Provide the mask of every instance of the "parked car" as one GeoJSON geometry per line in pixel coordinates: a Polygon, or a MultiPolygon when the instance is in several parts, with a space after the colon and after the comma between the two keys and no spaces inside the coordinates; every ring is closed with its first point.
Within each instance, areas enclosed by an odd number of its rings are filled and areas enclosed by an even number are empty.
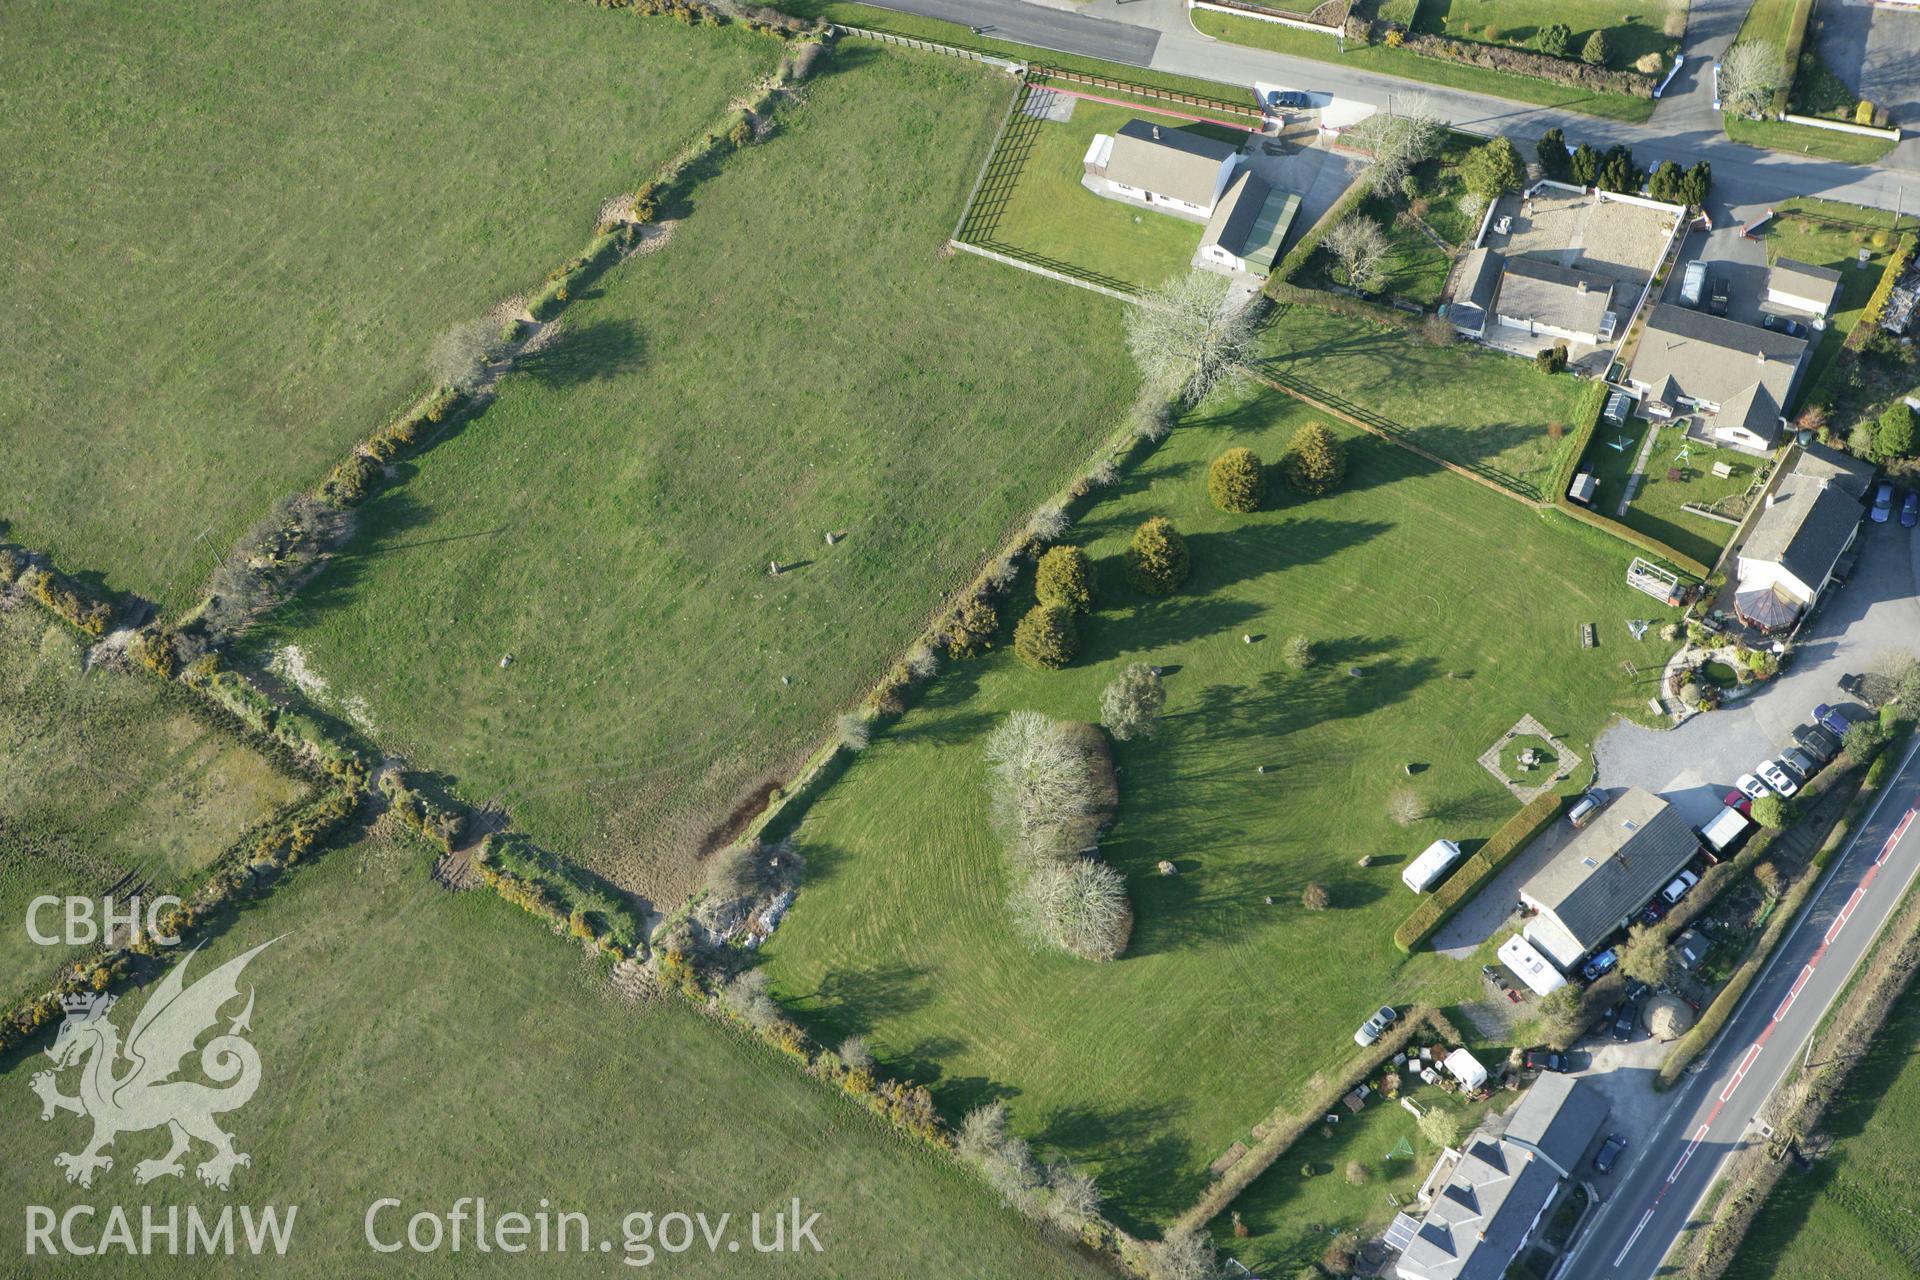
{"type": "Polygon", "coordinates": [[[1680,300],[1683,305],[1697,309],[1701,304],[1706,278],[1706,264],[1702,261],[1696,260],[1689,263],[1683,275],[1680,300]]]}
{"type": "Polygon", "coordinates": [[[1698,883],[1699,876],[1691,870],[1682,870],[1677,877],[1666,886],[1661,895],[1662,899],[1670,906],[1678,903],[1694,885],[1698,883]]]}
{"type": "Polygon", "coordinates": [[[1619,1042],[1627,1042],[1632,1039],[1638,1024],[1638,1007],[1636,1003],[1629,1001],[1623,1003],[1611,1029],[1612,1038],[1619,1042]]]}
{"type": "Polygon", "coordinates": [[[1920,523],[1920,491],[1909,490],[1902,501],[1898,518],[1901,527],[1911,529],[1920,523]]]}
{"type": "Polygon", "coordinates": [[[1363,1047],[1372,1045],[1397,1018],[1397,1012],[1390,1006],[1383,1006],[1355,1032],[1354,1039],[1357,1044],[1363,1047]]]}
{"type": "Polygon", "coordinates": [[[1782,332],[1792,337],[1804,337],[1809,330],[1795,318],[1768,313],[1763,316],[1763,325],[1766,329],[1782,332]]]}
{"type": "Polygon", "coordinates": [[[1727,316],[1730,300],[1730,285],[1727,277],[1717,277],[1712,280],[1708,302],[1708,310],[1713,316],[1722,317],[1727,316]]]}
{"type": "Polygon", "coordinates": [[[1761,798],[1769,793],[1769,788],[1752,773],[1742,775],[1736,781],[1737,788],[1751,800],[1761,798]]]}
{"type": "Polygon", "coordinates": [[[1307,93],[1296,91],[1275,90],[1268,94],[1268,103],[1271,110],[1308,110],[1311,106],[1311,101],[1307,93]]]}
{"type": "Polygon", "coordinates": [[[1523,1059],[1523,1065],[1525,1070],[1563,1073],[1569,1069],[1569,1062],[1564,1054],[1547,1050],[1535,1050],[1526,1052],[1523,1059]]]}
{"type": "Polygon", "coordinates": [[[1886,523],[1890,517],[1895,490],[1891,482],[1883,481],[1877,488],[1869,517],[1874,523],[1886,523]]]}
{"type": "Polygon", "coordinates": [[[1822,762],[1817,761],[1811,754],[1800,748],[1796,747],[1785,750],[1780,757],[1781,761],[1804,781],[1811,780],[1818,771],[1822,762]]]}
{"type": "Polygon", "coordinates": [[[1658,923],[1664,916],[1667,910],[1666,905],[1657,898],[1645,905],[1637,918],[1641,924],[1651,926],[1658,923]]]}
{"type": "Polygon", "coordinates": [[[1738,788],[1727,793],[1723,798],[1723,805],[1736,810],[1745,815],[1750,815],[1753,797],[1738,788]]]}
{"type": "Polygon", "coordinates": [[[1618,951],[1614,948],[1610,948],[1591,958],[1582,968],[1582,975],[1589,982],[1595,981],[1616,967],[1619,961],[1618,951]]]}
{"type": "Polygon", "coordinates": [[[1823,703],[1815,706],[1812,715],[1818,724],[1836,737],[1843,740],[1846,732],[1853,722],[1851,717],[1838,709],[1823,703]]]}
{"type": "Polygon", "coordinates": [[[1823,765],[1830,762],[1840,752],[1842,744],[1839,739],[1826,729],[1818,725],[1796,727],[1793,736],[1802,749],[1823,765]]]}
{"type": "Polygon", "coordinates": [[[1798,791],[1798,785],[1781,765],[1775,759],[1768,759],[1756,766],[1756,770],[1771,788],[1783,797],[1790,797],[1798,791]]]}
{"type": "Polygon", "coordinates": [[[1623,1135],[1615,1133],[1609,1136],[1593,1158],[1592,1165],[1597,1172],[1604,1174],[1610,1173],[1617,1159],[1627,1145],[1627,1138],[1623,1135]]]}
{"type": "Polygon", "coordinates": [[[1625,988],[1625,1000],[1630,1004],[1638,1001],[1649,993],[1650,989],[1647,984],[1636,979],[1629,979],[1625,988]]]}
{"type": "Polygon", "coordinates": [[[1608,802],[1608,793],[1601,789],[1594,789],[1586,793],[1570,810],[1569,819],[1574,828],[1584,827],[1608,802]]]}

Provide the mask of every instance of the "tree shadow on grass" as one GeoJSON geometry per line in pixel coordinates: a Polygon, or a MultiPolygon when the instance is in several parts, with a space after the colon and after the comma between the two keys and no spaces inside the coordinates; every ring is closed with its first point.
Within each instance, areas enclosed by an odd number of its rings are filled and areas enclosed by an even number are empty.
{"type": "Polygon", "coordinates": [[[564,328],[550,346],[517,362],[515,373],[524,373],[546,388],[560,389],[611,379],[640,368],[644,362],[644,338],[637,326],[627,319],[601,319],[576,327],[564,328]]]}
{"type": "Polygon", "coordinates": [[[1189,1110],[1184,1102],[1158,1102],[1106,1108],[1075,1104],[1054,1109],[1045,1116],[1037,1129],[1029,1130],[1034,1147],[1043,1157],[1058,1153],[1092,1169],[1107,1197],[1108,1215],[1127,1230],[1157,1235],[1157,1223],[1167,1221],[1191,1205],[1205,1185],[1205,1175],[1190,1141],[1167,1132],[1189,1110]]]}

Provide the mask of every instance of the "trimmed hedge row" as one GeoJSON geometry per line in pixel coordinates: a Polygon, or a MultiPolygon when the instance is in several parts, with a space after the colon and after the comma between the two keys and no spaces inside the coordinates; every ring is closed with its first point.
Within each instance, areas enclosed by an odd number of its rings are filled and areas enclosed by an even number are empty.
{"type": "Polygon", "coordinates": [[[1335,202],[1281,260],[1276,270],[1268,278],[1268,295],[1278,297],[1273,291],[1274,286],[1293,283],[1295,277],[1310,259],[1328,233],[1370,196],[1366,182],[1356,182],[1342,198],[1335,202]]]}
{"type": "Polygon", "coordinates": [[[1911,234],[1903,234],[1890,257],[1883,274],[1846,343],[1848,347],[1858,349],[1879,322],[1896,284],[1914,253],[1915,241],[1911,234]]]}
{"type": "Polygon", "coordinates": [[[1797,0],[1790,17],[1781,57],[1779,85],[1775,91],[1772,107],[1776,114],[1788,110],[1793,88],[1799,71],[1800,59],[1813,6],[1814,0],[1797,0]]]}
{"type": "Polygon", "coordinates": [[[1535,51],[1462,40],[1428,33],[1404,38],[1403,47],[1430,58],[1523,75],[1593,91],[1651,99],[1657,78],[1637,71],[1613,70],[1535,51]]]}
{"type": "Polygon", "coordinates": [[[1566,799],[1549,792],[1538,797],[1517,812],[1435,892],[1423,900],[1395,931],[1394,942],[1404,952],[1410,953],[1440,927],[1486,881],[1559,817],[1566,799]]]}

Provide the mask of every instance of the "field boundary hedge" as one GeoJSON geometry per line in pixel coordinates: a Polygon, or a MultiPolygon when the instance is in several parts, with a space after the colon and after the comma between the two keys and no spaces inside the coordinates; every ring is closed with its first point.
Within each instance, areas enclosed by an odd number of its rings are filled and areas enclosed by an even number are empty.
{"type": "Polygon", "coordinates": [[[1423,899],[1394,932],[1394,943],[1408,955],[1443,925],[1475,892],[1559,817],[1567,799],[1550,791],[1528,803],[1511,817],[1433,893],[1423,899]]]}
{"type": "Polygon", "coordinates": [[[1844,345],[1849,349],[1858,350],[1878,325],[1894,288],[1915,251],[1915,236],[1911,233],[1902,233],[1889,259],[1882,275],[1853,329],[1848,335],[1844,345]]]}

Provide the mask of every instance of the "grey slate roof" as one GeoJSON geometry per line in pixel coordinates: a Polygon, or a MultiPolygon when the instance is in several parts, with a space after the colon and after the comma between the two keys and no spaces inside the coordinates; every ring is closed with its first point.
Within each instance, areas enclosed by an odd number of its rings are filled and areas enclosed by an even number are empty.
{"type": "Polygon", "coordinates": [[[1612,278],[1530,258],[1510,258],[1506,261],[1495,312],[1499,314],[1578,333],[1599,334],[1602,316],[1611,307],[1614,282],[1612,278]]]}
{"type": "Polygon", "coordinates": [[[1477,333],[1482,330],[1497,293],[1505,263],[1505,257],[1492,249],[1483,247],[1470,252],[1462,262],[1458,283],[1449,310],[1449,318],[1455,326],[1477,333]]]}
{"type": "Polygon", "coordinates": [[[1769,290],[1777,288],[1796,296],[1820,303],[1823,311],[1831,307],[1840,289],[1841,273],[1835,269],[1817,266],[1793,259],[1781,258],[1774,264],[1769,277],[1769,290]]]}
{"type": "Polygon", "coordinates": [[[1669,377],[1683,396],[1723,406],[1756,381],[1766,387],[1777,404],[1787,403],[1807,342],[1786,334],[1670,304],[1655,307],[1647,321],[1628,376],[1637,384],[1659,388],[1669,377]]]}
{"type": "Polygon", "coordinates": [[[1419,1280],[1499,1280],[1525,1241],[1536,1218],[1554,1194],[1560,1180],[1553,1167],[1518,1146],[1477,1133],[1470,1140],[1446,1184],[1438,1192],[1419,1229],[1397,1262],[1398,1275],[1419,1280]]]}
{"type": "Polygon", "coordinates": [[[1658,796],[1634,786],[1613,802],[1594,823],[1579,832],[1548,865],[1521,886],[1521,896],[1555,917],[1563,927],[1583,948],[1591,948],[1660,890],[1697,851],[1698,841],[1685,819],[1658,796]]]}
{"type": "Polygon", "coordinates": [[[1117,131],[1105,175],[1111,181],[1203,206],[1212,205],[1221,164],[1238,154],[1238,148],[1226,142],[1183,129],[1165,126],[1134,118],[1117,131]]]}
{"type": "Polygon", "coordinates": [[[1510,1113],[1505,1137],[1507,1142],[1530,1150],[1557,1168],[1562,1176],[1571,1176],[1591,1142],[1598,1136],[1610,1110],[1606,1099],[1597,1089],[1572,1076],[1543,1072],[1510,1113]]]}
{"type": "Polygon", "coordinates": [[[1853,535],[1864,513],[1861,497],[1839,478],[1823,478],[1819,464],[1808,474],[1797,466],[1782,477],[1767,508],[1760,514],[1739,554],[1740,559],[1777,563],[1817,592],[1853,535]]]}
{"type": "Polygon", "coordinates": [[[1262,273],[1270,271],[1301,201],[1298,194],[1277,190],[1247,169],[1232,179],[1210,218],[1201,242],[1203,248],[1218,244],[1262,273]]]}
{"type": "Polygon", "coordinates": [[[1795,462],[1791,474],[1835,484],[1863,502],[1871,485],[1874,473],[1873,466],[1850,455],[1818,444],[1808,444],[1795,462]]]}
{"type": "Polygon", "coordinates": [[[1720,412],[1713,417],[1716,425],[1737,425],[1764,439],[1770,446],[1781,428],[1782,409],[1772,394],[1764,385],[1756,382],[1722,404],[1720,412]]]}

